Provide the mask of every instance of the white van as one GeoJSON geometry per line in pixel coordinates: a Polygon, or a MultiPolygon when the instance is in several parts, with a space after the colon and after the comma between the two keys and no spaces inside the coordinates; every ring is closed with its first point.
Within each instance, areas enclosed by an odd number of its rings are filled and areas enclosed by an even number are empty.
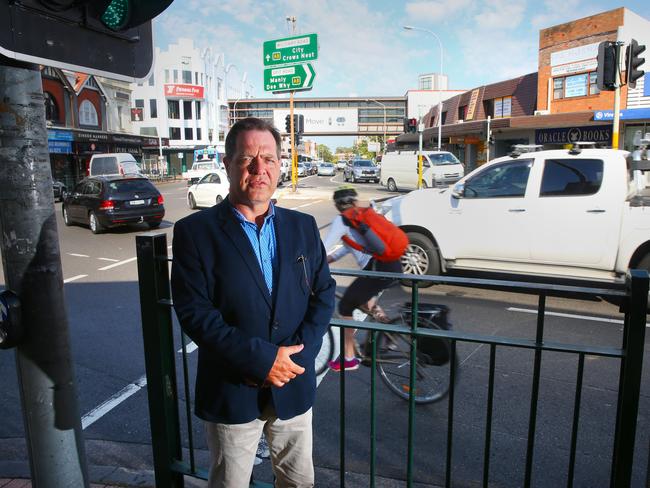
{"type": "Polygon", "coordinates": [[[142,176],[140,168],[134,157],[129,153],[106,153],[102,154],[96,154],[92,155],[89,165],[89,176],[110,175],[124,176],[133,175],[142,176]]]}
{"type": "MultiPolygon", "coordinates": [[[[380,184],[387,187],[391,192],[400,189],[416,189],[418,181],[418,151],[405,151],[389,152],[382,157],[381,167],[380,184]]],[[[464,176],[464,166],[451,152],[423,150],[423,187],[447,186],[454,183],[464,176]]]]}

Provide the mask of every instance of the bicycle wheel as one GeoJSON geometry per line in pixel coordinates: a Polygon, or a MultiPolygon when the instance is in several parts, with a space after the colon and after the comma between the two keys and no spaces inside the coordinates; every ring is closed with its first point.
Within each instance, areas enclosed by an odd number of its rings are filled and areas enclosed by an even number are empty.
{"type": "MultiPolygon", "coordinates": [[[[377,336],[377,370],[384,382],[393,393],[405,400],[409,400],[410,382],[410,335],[380,332],[377,336]]],[[[425,355],[418,351],[416,355],[416,382],[415,403],[420,404],[434,403],[441,400],[449,393],[450,381],[450,370],[452,362],[448,361],[442,365],[432,365],[425,355]]],[[[441,329],[438,325],[428,320],[426,327],[432,329],[441,329]]],[[[442,339],[447,348],[451,349],[450,341],[442,339]]],[[[457,358],[453,358],[457,367],[457,358]]],[[[456,377],[459,371],[456,366],[456,377]]]]}
{"type": "Polygon", "coordinates": [[[334,334],[330,326],[323,338],[322,345],[318,354],[315,360],[315,372],[317,376],[321,375],[328,367],[328,362],[334,359],[334,349],[335,345],[334,334]]]}

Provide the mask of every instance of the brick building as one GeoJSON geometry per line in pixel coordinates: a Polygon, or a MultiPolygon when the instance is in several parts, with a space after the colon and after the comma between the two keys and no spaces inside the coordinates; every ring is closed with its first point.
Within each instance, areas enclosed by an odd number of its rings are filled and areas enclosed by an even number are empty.
{"type": "MultiPolygon", "coordinates": [[[[479,87],[445,101],[440,116],[435,106],[424,118],[426,128],[423,135],[424,147],[431,149],[437,147],[437,133],[438,117],[442,118],[442,148],[454,152],[466,165],[468,171],[492,158],[506,154],[514,143],[542,144],[548,147],[563,147],[577,141],[591,141],[605,147],[612,146],[612,126],[614,99],[614,91],[599,91],[597,84],[597,64],[598,44],[603,41],[617,41],[623,44],[621,57],[632,38],[650,47],[650,22],[626,8],[616,9],[541,30],[539,34],[538,72],[502,82],[479,87]],[[487,146],[488,131],[487,120],[489,115],[494,144],[487,146]]],[[[634,137],[650,131],[650,83],[647,72],[633,90],[624,85],[621,89],[621,124],[619,134],[619,148],[632,149],[634,137]]],[[[418,134],[405,134],[397,138],[395,148],[417,146],[418,134]]],[[[645,70],[650,72],[650,65],[646,62],[645,70]]]]}

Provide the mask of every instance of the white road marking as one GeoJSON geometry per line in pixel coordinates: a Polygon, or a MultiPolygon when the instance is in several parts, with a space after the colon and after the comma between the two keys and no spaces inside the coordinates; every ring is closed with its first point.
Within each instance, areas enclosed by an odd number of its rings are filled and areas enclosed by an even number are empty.
{"type": "Polygon", "coordinates": [[[101,258],[96,258],[99,260],[111,262],[117,262],[120,260],[116,259],[109,258],[105,258],[99,257],[101,258]]]}
{"type": "MultiPolygon", "coordinates": [[[[188,354],[193,352],[198,349],[198,346],[192,341],[191,341],[187,344],[186,345],[186,350],[188,354]]],[[[178,354],[182,353],[182,347],[177,351],[178,354]]]]}
{"type": "Polygon", "coordinates": [[[132,262],[138,259],[136,258],[138,257],[134,257],[121,261],[117,262],[113,264],[100,268],[98,268],[99,271],[103,271],[132,262]]]}
{"type": "Polygon", "coordinates": [[[74,253],[67,253],[68,255],[76,257],[82,257],[86,258],[90,257],[89,255],[74,253]]]}
{"type": "Polygon", "coordinates": [[[63,282],[64,284],[67,283],[71,282],[84,278],[88,276],[87,274],[83,274],[81,275],[77,275],[64,280],[63,282]]]}
{"type": "Polygon", "coordinates": [[[321,202],[324,200],[317,200],[309,203],[307,203],[294,207],[295,209],[300,208],[302,208],[307,207],[321,202]]]}
{"type": "MultiPolygon", "coordinates": [[[[625,321],[618,319],[613,319],[601,317],[589,316],[556,312],[550,312],[546,311],[545,315],[576,319],[600,322],[613,323],[623,325],[625,321]]],[[[508,311],[525,313],[536,314],[539,312],[535,309],[527,309],[512,307],[505,309],[508,311]]],[[[646,327],[650,327],[650,324],[646,323],[646,327]]]]}
{"type": "Polygon", "coordinates": [[[145,374],[142,377],[127,386],[107,400],[93,409],[82,417],[82,429],[85,429],[105,415],[131,396],[146,386],[147,382],[145,374]]]}

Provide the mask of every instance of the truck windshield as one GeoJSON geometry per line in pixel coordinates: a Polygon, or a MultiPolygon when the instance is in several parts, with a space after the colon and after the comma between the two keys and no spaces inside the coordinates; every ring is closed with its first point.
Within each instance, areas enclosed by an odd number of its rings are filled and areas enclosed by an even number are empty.
{"type": "Polygon", "coordinates": [[[437,165],[447,165],[460,164],[460,162],[453,154],[449,153],[433,153],[427,155],[432,164],[437,165]]]}

